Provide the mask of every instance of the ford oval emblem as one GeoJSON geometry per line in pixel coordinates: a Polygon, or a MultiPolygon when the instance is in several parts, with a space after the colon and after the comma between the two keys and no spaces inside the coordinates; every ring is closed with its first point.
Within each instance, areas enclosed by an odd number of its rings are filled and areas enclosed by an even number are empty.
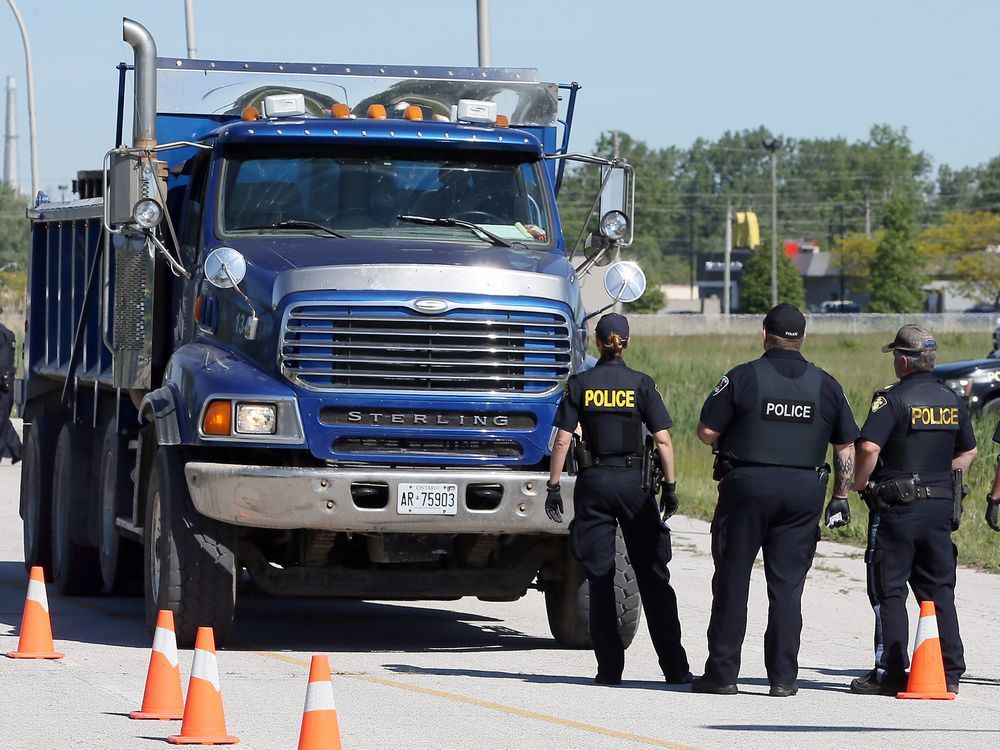
{"type": "Polygon", "coordinates": [[[424,298],[416,300],[413,304],[414,308],[421,312],[430,314],[444,312],[449,308],[449,304],[446,300],[434,298],[424,298]]]}

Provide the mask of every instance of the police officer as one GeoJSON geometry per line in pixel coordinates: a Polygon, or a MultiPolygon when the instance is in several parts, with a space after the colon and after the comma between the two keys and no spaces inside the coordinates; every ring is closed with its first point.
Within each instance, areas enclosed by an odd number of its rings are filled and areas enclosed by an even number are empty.
{"type": "Polygon", "coordinates": [[[670,531],[663,521],[677,510],[673,449],[668,430],[673,422],[651,378],[626,366],[621,355],[628,342],[629,326],[626,317],[613,313],[601,317],[595,330],[600,359],[592,369],[571,377],[554,420],[557,434],[553,450],[545,509],[551,520],[561,524],[563,507],[559,480],[576,426],[581,425],[584,441],[591,454],[592,467],[580,471],[574,491],[574,518],[570,530],[571,549],[586,571],[589,589],[589,628],[598,663],[596,684],[619,685],[624,667],[624,647],[618,632],[614,589],[616,526],[620,525],[638,585],[651,638],[667,683],[682,684],[691,682],[688,660],[683,648],[675,593],[669,583],[670,531]],[[653,436],[664,470],[659,511],[652,492],[642,490],[641,465],[643,447],[643,424],[653,436]]]}
{"type": "Polygon", "coordinates": [[[962,487],[956,487],[953,470],[967,471],[978,449],[965,404],[953,391],[936,380],[932,374],[938,345],[929,332],[918,325],[903,325],[882,352],[891,352],[898,382],[875,392],[858,444],[855,489],[866,489],[865,498],[870,507],[868,545],[866,553],[868,594],[875,614],[875,669],[850,684],[854,693],[895,695],[906,685],[908,626],[906,604],[908,582],[918,601],[934,601],[948,691],[956,692],[965,666],[954,599],[957,551],[949,536],[957,525],[962,487]]]}
{"type": "MultiPolygon", "coordinates": [[[[0,458],[9,456],[14,464],[21,460],[22,445],[19,437],[9,419],[13,403],[13,381],[15,373],[15,338],[13,333],[0,323],[0,458]]],[[[4,312],[0,307],[0,313],[4,312]]]]}
{"type": "Polygon", "coordinates": [[[803,358],[800,351],[805,335],[805,318],[795,306],[783,302],[769,311],[763,321],[763,357],[738,366],[722,377],[703,405],[697,434],[702,442],[716,445],[719,498],[711,529],[715,572],[712,583],[713,599],[708,635],[709,654],[703,676],[694,680],[692,691],[724,695],[735,694],[746,627],[749,583],[754,561],[762,547],[770,607],[763,654],[772,696],[785,697],[795,695],[801,627],[801,594],[816,547],[829,467],[824,465],[829,442],[835,446],[835,485],[825,518],[828,527],[844,526],[851,520],[847,497],[851,484],[857,428],[843,390],[835,379],[803,358]]]}

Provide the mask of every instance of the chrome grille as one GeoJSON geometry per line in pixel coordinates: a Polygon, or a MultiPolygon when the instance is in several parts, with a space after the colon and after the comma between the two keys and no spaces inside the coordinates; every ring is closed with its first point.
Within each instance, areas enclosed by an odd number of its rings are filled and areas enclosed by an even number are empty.
{"type": "Polygon", "coordinates": [[[283,321],[279,360],[283,375],[294,383],[312,390],[326,391],[347,389],[404,392],[519,393],[543,394],[561,386],[568,375],[571,357],[571,326],[564,314],[548,309],[509,309],[460,307],[429,316],[404,305],[301,303],[290,306],[283,321]]]}

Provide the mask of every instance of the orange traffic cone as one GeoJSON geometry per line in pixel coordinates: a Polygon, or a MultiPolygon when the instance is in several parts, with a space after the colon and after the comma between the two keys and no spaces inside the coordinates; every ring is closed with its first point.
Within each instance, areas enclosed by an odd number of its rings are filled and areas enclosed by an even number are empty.
{"type": "Polygon", "coordinates": [[[64,653],[55,652],[49,615],[43,569],[39,566],[32,566],[30,573],[26,599],[20,631],[18,650],[7,654],[10,658],[33,659],[64,659],[64,653]]]}
{"type": "Polygon", "coordinates": [[[199,627],[196,638],[193,664],[180,734],[168,736],[167,741],[173,744],[236,744],[239,738],[227,734],[218,671],[213,632],[210,627],[199,627]]]}
{"type": "Polygon", "coordinates": [[[906,691],[897,694],[898,699],[923,699],[954,700],[957,694],[947,691],[940,641],[937,624],[935,606],[933,600],[920,603],[920,618],[918,623],[915,646],[906,691]]]}
{"type": "Polygon", "coordinates": [[[314,655],[311,660],[310,672],[297,750],[342,750],[328,659],[326,656],[314,655]]]}
{"type": "Polygon", "coordinates": [[[173,615],[171,610],[159,610],[141,709],[130,713],[132,719],[141,719],[176,720],[183,718],[184,706],[173,615]]]}

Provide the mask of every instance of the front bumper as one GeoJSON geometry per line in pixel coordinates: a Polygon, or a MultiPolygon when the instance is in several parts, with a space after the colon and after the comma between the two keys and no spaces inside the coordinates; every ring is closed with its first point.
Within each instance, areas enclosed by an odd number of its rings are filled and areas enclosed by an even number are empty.
{"type": "Polygon", "coordinates": [[[194,507],[204,515],[228,523],[244,526],[280,529],[321,529],[338,531],[365,532],[519,534],[530,533],[566,534],[572,515],[572,500],[575,477],[563,477],[562,484],[565,510],[563,524],[554,524],[544,512],[546,474],[539,473],[490,470],[347,468],[285,468],[264,466],[191,462],[184,468],[194,507]],[[400,483],[449,483],[458,485],[459,502],[456,515],[400,515],[396,507],[397,488],[400,483]],[[470,510],[465,501],[468,484],[500,484],[504,492],[497,508],[489,510],[470,510]],[[352,499],[351,486],[355,483],[384,483],[388,485],[388,504],[376,509],[358,507],[352,499]]]}

